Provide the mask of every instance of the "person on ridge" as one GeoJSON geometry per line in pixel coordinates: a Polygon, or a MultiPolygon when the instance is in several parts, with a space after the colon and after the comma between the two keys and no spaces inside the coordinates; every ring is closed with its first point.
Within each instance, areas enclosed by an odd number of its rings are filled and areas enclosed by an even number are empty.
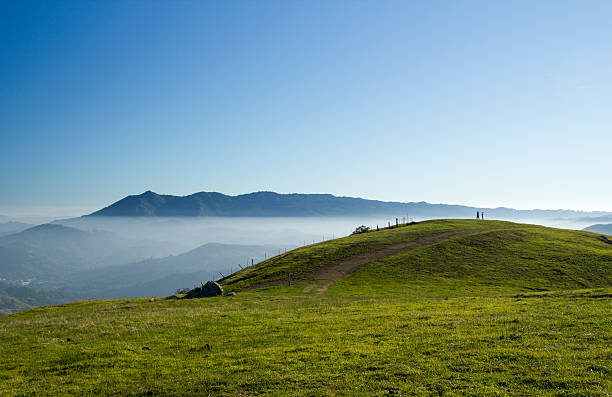
{"type": "Polygon", "coordinates": [[[477,214],[476,219],[480,219],[479,211],[477,211],[477,214]]]}

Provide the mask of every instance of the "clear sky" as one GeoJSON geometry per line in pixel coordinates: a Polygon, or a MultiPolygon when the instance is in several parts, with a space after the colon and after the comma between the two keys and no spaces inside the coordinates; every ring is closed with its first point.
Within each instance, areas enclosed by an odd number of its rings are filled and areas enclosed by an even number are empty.
{"type": "Polygon", "coordinates": [[[612,211],[611,155],[612,103],[612,1],[250,1],[0,1],[0,213],[93,210],[128,195],[150,190],[166,194],[184,195],[200,191],[218,191],[231,195],[266,189],[279,192],[327,193],[395,201],[422,201],[522,208],[564,208],[612,211]]]}

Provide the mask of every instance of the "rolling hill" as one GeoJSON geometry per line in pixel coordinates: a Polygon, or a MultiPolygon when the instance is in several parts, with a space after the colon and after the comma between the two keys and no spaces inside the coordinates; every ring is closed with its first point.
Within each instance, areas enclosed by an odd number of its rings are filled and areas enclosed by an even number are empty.
{"type": "Polygon", "coordinates": [[[272,285],[279,282],[284,283],[289,272],[297,284],[313,282],[321,278],[321,270],[335,263],[345,262],[350,265],[351,259],[361,254],[400,246],[399,250],[366,263],[339,284],[345,287],[355,284],[359,294],[363,294],[362,286],[366,284],[378,293],[388,294],[394,291],[400,295],[425,293],[427,286],[435,285],[436,294],[461,293],[473,294],[476,289],[488,289],[517,293],[523,291],[588,288],[612,286],[612,247],[590,233],[497,221],[439,220],[351,236],[297,249],[251,267],[221,281],[229,290],[238,290],[259,285],[272,285]],[[450,232],[463,234],[412,249],[402,249],[402,244],[450,232]]]}
{"type": "Polygon", "coordinates": [[[194,300],[139,299],[83,302],[34,309],[0,319],[0,394],[93,394],[108,391],[123,395],[259,395],[606,395],[612,393],[612,326],[612,245],[603,242],[597,234],[496,221],[438,220],[374,231],[302,247],[257,264],[220,281],[227,291],[237,291],[237,295],[194,300]]]}

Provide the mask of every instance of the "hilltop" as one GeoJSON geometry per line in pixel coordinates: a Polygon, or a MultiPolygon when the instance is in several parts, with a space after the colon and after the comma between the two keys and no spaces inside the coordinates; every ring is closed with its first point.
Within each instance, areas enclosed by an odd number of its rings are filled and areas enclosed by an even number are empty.
{"type": "Polygon", "coordinates": [[[179,395],[364,395],[608,395],[612,390],[612,327],[612,246],[600,240],[598,234],[495,221],[436,220],[360,234],[307,246],[276,256],[221,280],[226,290],[237,291],[237,295],[195,300],[131,299],[83,302],[34,309],[0,319],[0,377],[0,394],[70,394],[179,395]],[[293,276],[292,286],[287,286],[287,273],[293,276]]]}
{"type": "Polygon", "coordinates": [[[355,235],[300,248],[273,258],[241,271],[220,281],[228,290],[235,290],[286,283],[287,274],[291,274],[296,285],[322,284],[330,267],[346,276],[335,291],[345,293],[364,294],[363,287],[368,285],[368,294],[383,294],[416,295],[473,294],[476,289],[482,289],[485,294],[491,290],[514,292],[575,289],[612,286],[612,247],[591,233],[498,221],[437,220],[355,235]],[[430,286],[436,286],[434,291],[426,291],[430,286]]]}
{"type": "MultiPolygon", "coordinates": [[[[234,196],[231,196],[216,192],[201,192],[186,196],[160,195],[150,190],[139,195],[128,196],[100,210],[94,212],[88,217],[316,217],[320,216],[331,217],[377,215],[385,214],[395,217],[450,218],[473,218],[476,212],[484,209],[461,205],[435,204],[424,202],[389,202],[350,197],[340,197],[329,194],[281,194],[273,192],[257,192],[234,196]]],[[[484,208],[488,217],[499,219],[579,219],[583,222],[592,217],[612,216],[606,212],[589,212],[566,210],[519,210],[502,207],[498,208],[484,208]]]]}

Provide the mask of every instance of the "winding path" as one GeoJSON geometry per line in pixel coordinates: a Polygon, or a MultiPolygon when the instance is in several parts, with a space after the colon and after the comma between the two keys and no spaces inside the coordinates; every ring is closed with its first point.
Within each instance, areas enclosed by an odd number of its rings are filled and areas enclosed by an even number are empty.
{"type": "Polygon", "coordinates": [[[407,250],[431,244],[443,240],[462,235],[485,231],[490,229],[471,229],[469,230],[451,231],[435,235],[424,237],[416,240],[389,245],[375,251],[359,254],[320,268],[313,272],[302,275],[301,279],[313,280],[302,290],[302,294],[309,294],[314,292],[317,295],[323,295],[335,282],[366,265],[407,250]]]}
{"type": "MultiPolygon", "coordinates": [[[[387,245],[373,251],[367,252],[342,259],[323,266],[313,271],[296,275],[294,281],[296,285],[305,285],[302,291],[303,294],[323,295],[332,285],[342,278],[350,274],[366,265],[397,254],[404,251],[428,245],[443,240],[449,239],[457,236],[493,230],[495,229],[469,229],[465,230],[460,230],[450,231],[424,237],[411,241],[387,245]]],[[[281,285],[286,285],[287,280],[277,280],[251,285],[243,290],[250,290],[265,287],[281,285]]]]}

